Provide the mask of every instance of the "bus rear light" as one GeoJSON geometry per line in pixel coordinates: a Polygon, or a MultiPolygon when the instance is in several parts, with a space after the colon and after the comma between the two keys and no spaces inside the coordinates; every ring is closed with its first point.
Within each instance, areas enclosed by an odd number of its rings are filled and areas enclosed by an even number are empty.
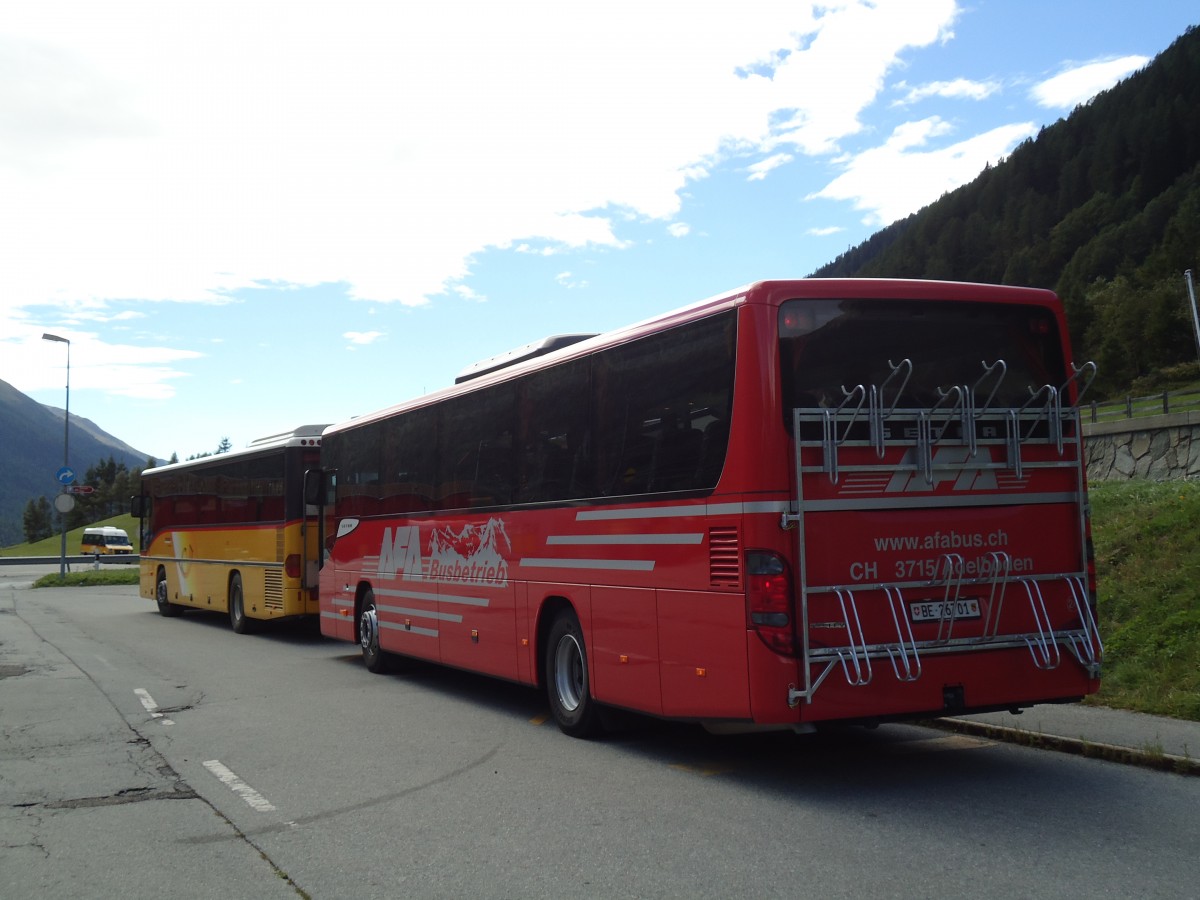
{"type": "Polygon", "coordinates": [[[291,554],[286,557],[284,566],[285,574],[288,578],[299,578],[301,575],[301,558],[299,554],[291,554]]]}
{"type": "Polygon", "coordinates": [[[785,561],[776,554],[764,551],[748,551],[746,555],[747,604],[749,623],[767,647],[779,654],[793,656],[797,653],[794,626],[794,597],[792,581],[785,561]]]}

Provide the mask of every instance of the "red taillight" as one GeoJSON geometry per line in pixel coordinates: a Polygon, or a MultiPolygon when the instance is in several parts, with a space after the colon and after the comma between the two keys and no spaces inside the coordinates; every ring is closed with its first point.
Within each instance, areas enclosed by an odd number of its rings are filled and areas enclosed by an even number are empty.
{"type": "Polygon", "coordinates": [[[285,562],[285,573],[288,578],[299,578],[301,575],[301,557],[297,554],[291,554],[286,557],[285,562]]]}
{"type": "Polygon", "coordinates": [[[785,561],[776,554],[764,551],[749,551],[746,555],[747,606],[749,623],[767,647],[779,654],[793,656],[797,653],[794,626],[794,597],[791,579],[785,561]]]}

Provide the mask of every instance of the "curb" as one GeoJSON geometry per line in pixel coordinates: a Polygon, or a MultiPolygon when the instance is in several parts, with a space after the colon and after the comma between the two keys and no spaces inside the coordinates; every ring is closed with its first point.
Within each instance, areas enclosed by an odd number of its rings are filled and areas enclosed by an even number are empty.
{"type": "Polygon", "coordinates": [[[941,718],[927,722],[931,727],[953,732],[988,738],[998,741],[1017,744],[1038,749],[1043,749],[1188,776],[1200,776],[1200,760],[1165,753],[1149,749],[1138,749],[1092,741],[1081,738],[1069,738],[957,718],[941,718]]]}

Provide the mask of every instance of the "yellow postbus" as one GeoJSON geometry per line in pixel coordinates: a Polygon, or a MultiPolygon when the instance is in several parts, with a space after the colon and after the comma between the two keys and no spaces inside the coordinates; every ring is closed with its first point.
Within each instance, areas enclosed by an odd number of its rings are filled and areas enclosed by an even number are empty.
{"type": "Polygon", "coordinates": [[[110,526],[86,527],[80,541],[81,554],[104,555],[132,554],[134,551],[127,533],[122,529],[110,526]]]}
{"type": "Polygon", "coordinates": [[[235,633],[250,633],[261,621],[318,614],[317,582],[320,520],[303,503],[306,473],[319,468],[322,425],[310,425],[253,442],[245,449],[145,470],[141,476],[141,494],[133,499],[133,513],[141,522],[140,595],[155,600],[162,616],[177,616],[189,608],[227,613],[235,633]]]}

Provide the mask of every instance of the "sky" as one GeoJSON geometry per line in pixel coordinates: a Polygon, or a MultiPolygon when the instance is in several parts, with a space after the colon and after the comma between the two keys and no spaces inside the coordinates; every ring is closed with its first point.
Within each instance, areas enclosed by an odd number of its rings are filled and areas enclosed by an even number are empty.
{"type": "Polygon", "coordinates": [[[828,2],[669,0],[441,0],[437,3],[108,0],[0,0],[0,378],[45,405],[64,406],[69,352],[70,409],[149,456],[182,458],[310,424],[339,422],[447,386],[469,364],[553,333],[608,331],[760,279],[804,277],[880,229],[957,188],[1090,98],[1146,65],[1200,18],[1193,0],[832,0],[828,2]]]}

